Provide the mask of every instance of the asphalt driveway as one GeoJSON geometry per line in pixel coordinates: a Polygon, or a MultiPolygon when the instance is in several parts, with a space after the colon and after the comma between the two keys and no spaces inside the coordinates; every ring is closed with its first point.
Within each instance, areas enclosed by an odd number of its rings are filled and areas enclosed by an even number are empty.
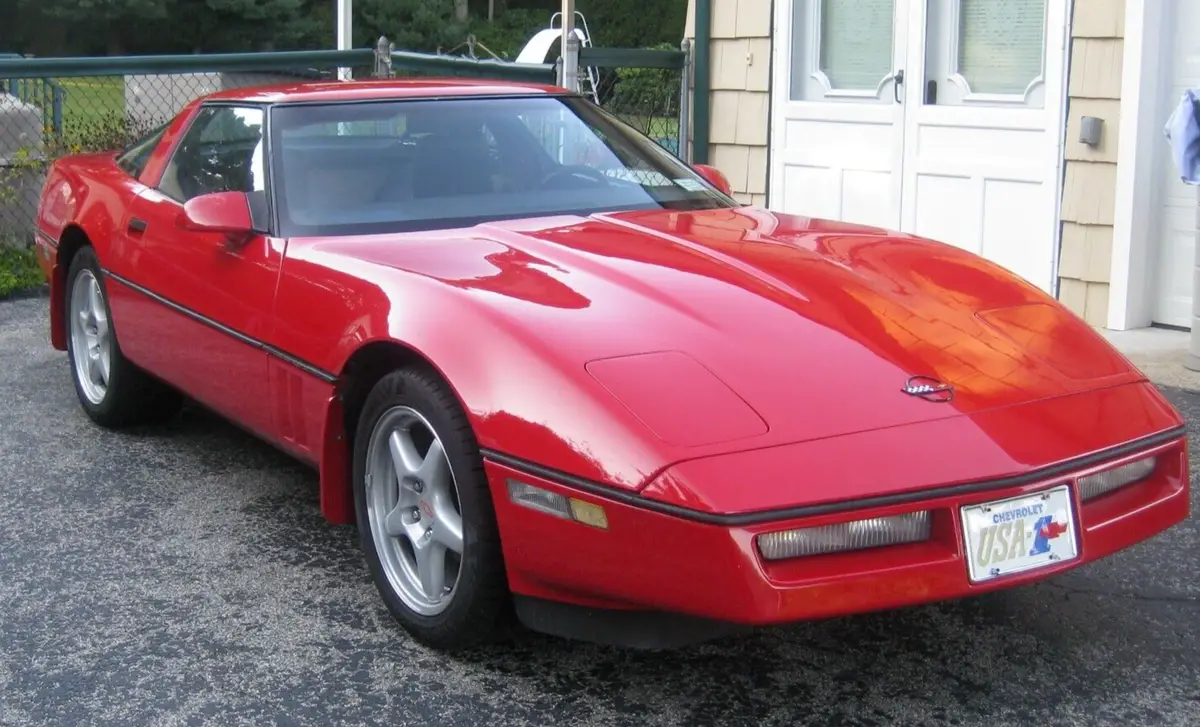
{"type": "MultiPolygon", "coordinates": [[[[1132,725],[1197,725],[1200,713],[1200,535],[1195,518],[1148,543],[1045,584],[953,603],[778,629],[668,653],[626,652],[529,635],[512,644],[453,659],[419,647],[391,622],[368,579],[352,527],[329,527],[318,514],[315,474],[204,411],[190,410],[162,431],[116,434],[93,427],[76,404],[65,356],[48,347],[45,299],[0,303],[0,724],[7,725],[602,725],[1132,725]]],[[[1200,395],[1172,390],[1167,393],[1187,414],[1196,436],[1200,395]]]]}

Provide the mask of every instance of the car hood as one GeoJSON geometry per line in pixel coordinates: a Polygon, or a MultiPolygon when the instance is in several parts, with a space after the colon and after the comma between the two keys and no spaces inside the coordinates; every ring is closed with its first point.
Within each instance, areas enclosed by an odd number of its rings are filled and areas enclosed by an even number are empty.
{"type": "Polygon", "coordinates": [[[647,211],[498,222],[463,230],[339,240],[340,252],[436,280],[488,307],[501,323],[588,388],[618,401],[649,437],[662,444],[659,466],[716,451],[770,446],[965,415],[1144,379],[1140,373],[1080,319],[1037,288],[984,259],[951,246],[875,228],[773,213],[757,207],[693,212],[647,211]],[[915,375],[953,386],[953,395],[918,396],[902,391],[915,375]]]}

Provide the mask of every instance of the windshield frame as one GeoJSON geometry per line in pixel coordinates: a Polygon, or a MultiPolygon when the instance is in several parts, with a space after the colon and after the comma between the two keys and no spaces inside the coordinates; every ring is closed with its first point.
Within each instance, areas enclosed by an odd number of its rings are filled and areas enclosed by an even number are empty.
{"type": "MultiPolygon", "coordinates": [[[[269,184],[272,188],[274,228],[281,237],[329,237],[400,233],[466,228],[489,222],[547,217],[578,216],[641,210],[689,211],[743,207],[743,203],[722,192],[687,163],[667,150],[644,133],[581,95],[565,92],[561,93],[532,92],[527,94],[467,95],[280,102],[271,105],[266,118],[266,127],[269,184]],[[638,156],[671,180],[686,179],[695,192],[703,192],[705,197],[694,205],[669,206],[657,200],[633,204],[585,204],[546,211],[517,210],[512,212],[372,222],[343,222],[314,225],[301,224],[289,219],[286,212],[287,194],[283,158],[284,132],[279,118],[297,109],[371,105],[399,106],[408,104],[463,103],[484,103],[532,100],[561,103],[576,118],[575,122],[620,141],[634,150],[638,156]]],[[[620,156],[602,136],[596,136],[598,141],[608,147],[612,154],[620,156]]],[[[469,197],[463,203],[469,206],[469,197]]]]}

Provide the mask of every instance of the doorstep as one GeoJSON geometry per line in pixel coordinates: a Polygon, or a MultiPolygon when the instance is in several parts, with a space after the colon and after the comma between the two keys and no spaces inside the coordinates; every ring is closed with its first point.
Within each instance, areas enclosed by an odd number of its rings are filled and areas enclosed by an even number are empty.
{"type": "Polygon", "coordinates": [[[1189,370],[1185,364],[1188,358],[1191,334],[1187,331],[1150,327],[1121,331],[1100,329],[1100,333],[1129,359],[1157,385],[1168,386],[1200,391],[1200,371],[1189,370]]]}

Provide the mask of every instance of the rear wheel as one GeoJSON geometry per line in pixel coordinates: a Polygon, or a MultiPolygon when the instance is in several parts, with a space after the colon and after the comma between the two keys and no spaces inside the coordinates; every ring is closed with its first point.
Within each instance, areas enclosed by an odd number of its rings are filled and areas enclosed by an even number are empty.
{"type": "Polygon", "coordinates": [[[115,427],[159,421],[179,411],[183,399],[178,393],[136,367],[122,355],[112,321],[105,286],[94,250],[85,246],[73,258],[67,276],[64,305],[67,346],[73,380],[81,406],[92,419],[103,426],[115,427]]]}
{"type": "Polygon", "coordinates": [[[503,633],[509,611],[509,596],[493,506],[477,445],[465,416],[449,388],[431,373],[407,368],[382,377],[368,396],[356,430],[354,460],[355,501],[362,545],[375,584],[393,617],[419,641],[438,649],[460,649],[490,641],[503,633]]]}

